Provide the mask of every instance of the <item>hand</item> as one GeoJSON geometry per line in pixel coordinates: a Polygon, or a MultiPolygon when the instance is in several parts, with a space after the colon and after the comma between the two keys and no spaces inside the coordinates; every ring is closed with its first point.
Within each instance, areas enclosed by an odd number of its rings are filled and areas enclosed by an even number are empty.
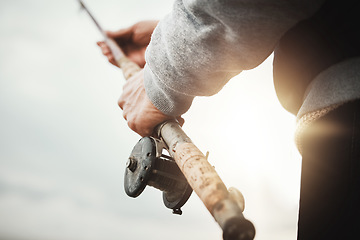
{"type": "MultiPolygon", "coordinates": [[[[118,44],[124,52],[127,57],[131,60],[137,64],[142,68],[145,64],[145,51],[150,41],[152,33],[157,25],[159,21],[141,21],[128,28],[123,29],[113,32],[110,31],[106,32],[107,36],[114,39],[118,44]]],[[[96,43],[100,46],[104,55],[108,58],[109,62],[116,66],[117,66],[114,57],[111,52],[108,46],[102,41],[96,43]]]]}
{"type": "MultiPolygon", "coordinates": [[[[129,127],[143,137],[152,135],[155,127],[161,123],[167,120],[174,119],[174,117],[170,116],[164,114],[153,105],[147,95],[145,91],[144,84],[144,74],[142,70],[136,74],[129,79],[127,81],[123,87],[123,92],[118,101],[118,105],[123,111],[123,116],[127,122],[129,127]]],[[[184,122],[183,118],[177,117],[178,122],[182,125],[184,122]]]]}

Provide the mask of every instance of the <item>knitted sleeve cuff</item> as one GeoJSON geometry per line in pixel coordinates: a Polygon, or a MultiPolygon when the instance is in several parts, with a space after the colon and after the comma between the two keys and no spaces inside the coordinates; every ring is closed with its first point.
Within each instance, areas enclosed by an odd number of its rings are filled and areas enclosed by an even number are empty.
{"type": "Polygon", "coordinates": [[[194,96],[187,95],[173,90],[160,81],[160,79],[153,73],[148,65],[145,65],[144,70],[144,83],[146,92],[149,98],[155,107],[165,114],[172,116],[179,116],[186,112],[190,107],[194,98],[194,96]]]}

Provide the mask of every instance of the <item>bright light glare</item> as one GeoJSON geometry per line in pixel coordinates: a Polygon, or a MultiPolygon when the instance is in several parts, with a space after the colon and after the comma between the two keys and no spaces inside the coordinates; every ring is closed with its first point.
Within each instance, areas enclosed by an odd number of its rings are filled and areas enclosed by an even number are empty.
{"type": "Polygon", "coordinates": [[[274,90],[272,78],[272,56],[259,67],[253,70],[244,72],[232,79],[218,95],[208,98],[200,98],[195,101],[192,108],[185,118],[188,125],[183,128],[189,129],[195,142],[203,152],[210,151],[209,160],[227,185],[236,187],[245,195],[245,215],[252,220],[257,228],[257,239],[278,239],[296,239],[296,230],[299,195],[301,159],[294,144],[295,117],[281,107],[274,90]]]}

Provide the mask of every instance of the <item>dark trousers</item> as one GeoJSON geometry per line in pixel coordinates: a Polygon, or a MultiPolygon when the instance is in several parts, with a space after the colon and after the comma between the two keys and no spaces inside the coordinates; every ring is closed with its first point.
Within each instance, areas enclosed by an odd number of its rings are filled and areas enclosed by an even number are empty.
{"type": "Polygon", "coordinates": [[[337,109],[329,113],[315,122],[306,132],[303,139],[303,143],[300,203],[298,229],[298,240],[337,240],[360,239],[360,99],[343,105],[337,109]]]}

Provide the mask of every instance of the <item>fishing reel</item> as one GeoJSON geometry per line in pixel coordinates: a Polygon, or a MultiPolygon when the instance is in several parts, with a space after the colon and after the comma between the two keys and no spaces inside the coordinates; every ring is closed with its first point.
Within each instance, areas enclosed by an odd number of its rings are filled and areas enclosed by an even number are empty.
{"type": "Polygon", "coordinates": [[[141,194],[147,185],[151,186],[162,191],[164,204],[167,208],[172,209],[174,214],[182,214],[181,208],[187,201],[192,193],[192,189],[173,158],[167,155],[163,154],[163,150],[167,149],[164,142],[158,139],[151,137],[145,137],[140,139],[133,149],[126,165],[124,181],[125,192],[126,192],[128,196],[135,198],[141,194]]]}

